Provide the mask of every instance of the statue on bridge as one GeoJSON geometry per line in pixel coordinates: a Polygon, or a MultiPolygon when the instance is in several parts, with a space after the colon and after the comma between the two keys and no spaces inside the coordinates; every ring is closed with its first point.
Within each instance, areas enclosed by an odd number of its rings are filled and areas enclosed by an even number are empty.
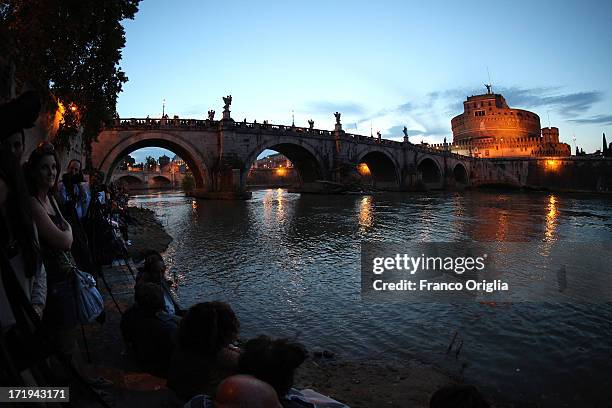
{"type": "Polygon", "coordinates": [[[233,96],[229,95],[225,97],[223,97],[224,105],[224,111],[229,111],[230,106],[232,102],[232,97],[233,96]]]}
{"type": "Polygon", "coordinates": [[[215,112],[214,110],[209,110],[208,113],[208,120],[212,121],[214,120],[215,112]]]}
{"type": "Polygon", "coordinates": [[[232,102],[232,97],[233,96],[229,95],[225,97],[223,97],[224,105],[224,110],[222,114],[222,119],[225,120],[231,120],[230,113],[230,109],[229,109],[232,102]]]}
{"type": "Polygon", "coordinates": [[[404,142],[408,143],[409,141],[408,130],[406,126],[404,126],[403,129],[404,139],[403,137],[404,142]]]}
{"type": "Polygon", "coordinates": [[[336,124],[338,125],[342,124],[340,123],[341,113],[337,112],[336,112],[334,114],[336,120],[336,124]]]}
{"type": "Polygon", "coordinates": [[[313,130],[314,126],[314,120],[310,119],[309,121],[308,119],[309,129],[312,130],[313,130]]]}

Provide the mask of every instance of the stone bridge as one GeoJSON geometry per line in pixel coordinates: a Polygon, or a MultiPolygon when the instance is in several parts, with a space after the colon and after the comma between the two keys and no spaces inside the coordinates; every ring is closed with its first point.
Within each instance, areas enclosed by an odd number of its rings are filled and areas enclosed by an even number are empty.
{"type": "Polygon", "coordinates": [[[230,118],[228,110],[223,113],[224,119],[216,120],[210,115],[208,120],[184,119],[117,119],[112,126],[101,132],[92,147],[92,160],[95,167],[105,172],[108,181],[122,158],[136,149],[154,146],[168,149],[176,153],[187,163],[193,174],[196,184],[195,196],[206,198],[246,198],[250,196],[246,188],[246,179],[252,164],[264,150],[269,149],[283,154],[293,163],[299,174],[298,191],[323,193],[337,191],[364,182],[357,165],[366,163],[372,176],[368,177],[369,188],[398,191],[425,189],[461,188],[488,184],[520,184],[515,175],[482,159],[472,158],[409,143],[405,137],[403,142],[352,134],[343,131],[338,113],[334,131],[315,129],[312,125],[308,128],[260,123],[237,122],[230,118]]]}
{"type": "Polygon", "coordinates": [[[110,179],[113,182],[126,183],[132,188],[179,188],[184,177],[184,174],[177,172],[173,173],[169,172],[139,171],[118,170],[118,169],[112,172],[110,179]]]}

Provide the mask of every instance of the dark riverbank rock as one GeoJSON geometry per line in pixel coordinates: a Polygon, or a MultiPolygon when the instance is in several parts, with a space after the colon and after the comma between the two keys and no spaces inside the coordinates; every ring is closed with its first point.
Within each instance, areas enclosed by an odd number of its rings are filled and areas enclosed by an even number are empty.
{"type": "Polygon", "coordinates": [[[142,260],[144,252],[148,250],[154,250],[161,253],[165,251],[172,240],[172,238],[165,230],[163,226],[155,216],[154,211],[147,209],[135,207],[129,207],[129,213],[134,221],[134,225],[129,225],[129,238],[132,244],[128,249],[129,256],[136,262],[142,260]]]}

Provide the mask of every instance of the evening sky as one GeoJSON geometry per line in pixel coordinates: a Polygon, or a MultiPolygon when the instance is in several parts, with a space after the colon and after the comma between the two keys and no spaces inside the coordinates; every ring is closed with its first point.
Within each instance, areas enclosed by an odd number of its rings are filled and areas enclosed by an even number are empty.
{"type": "MultiPolygon", "coordinates": [[[[602,131],[612,138],[612,1],[427,1],[230,1],[225,2],[144,0],[134,20],[125,22],[127,42],[121,64],[129,79],[119,97],[118,110],[121,117],[160,117],[164,97],[169,116],[203,119],[210,108],[220,117],[223,105],[222,96],[232,94],[232,119],[291,125],[293,112],[296,126],[308,126],[307,120],[313,118],[316,128],[333,129],[335,111],[341,112],[345,131],[367,135],[380,130],[384,138],[401,139],[403,125],[407,126],[412,142],[452,140],[450,118],[463,112],[462,103],[468,95],[484,93],[489,71],[494,92],[503,94],[511,107],[532,110],[540,116],[542,126],[554,125],[560,129],[561,140],[574,146],[573,134],[579,146],[590,152],[601,148],[602,131]]],[[[147,154],[159,155],[160,150],[150,149],[135,155],[139,162],[147,154]]]]}

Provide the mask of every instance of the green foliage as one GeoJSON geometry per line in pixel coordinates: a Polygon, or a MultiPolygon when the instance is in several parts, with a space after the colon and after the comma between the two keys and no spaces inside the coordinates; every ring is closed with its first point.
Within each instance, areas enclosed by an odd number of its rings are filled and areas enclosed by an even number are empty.
{"type": "Polygon", "coordinates": [[[63,103],[66,109],[64,121],[60,126],[57,144],[61,146],[67,143],[70,136],[76,134],[79,126],[83,127],[85,145],[89,150],[91,141],[95,139],[104,123],[116,117],[116,98],[127,78],[118,65],[121,58],[121,50],[125,44],[125,32],[121,22],[126,19],[132,19],[137,11],[140,0],[115,0],[111,1],[89,0],[4,0],[0,6],[0,54],[15,63],[19,81],[30,84],[42,92],[47,91],[47,106],[54,110],[57,102],[63,103]],[[72,112],[68,106],[76,106],[72,112]]]}
{"type": "Polygon", "coordinates": [[[188,173],[187,173],[183,179],[181,185],[182,189],[185,191],[190,191],[194,189],[195,187],[195,181],[192,175],[188,173]]]}
{"type": "Polygon", "coordinates": [[[145,160],[146,167],[150,170],[154,170],[157,166],[157,162],[153,157],[149,156],[147,156],[145,160]]]}

